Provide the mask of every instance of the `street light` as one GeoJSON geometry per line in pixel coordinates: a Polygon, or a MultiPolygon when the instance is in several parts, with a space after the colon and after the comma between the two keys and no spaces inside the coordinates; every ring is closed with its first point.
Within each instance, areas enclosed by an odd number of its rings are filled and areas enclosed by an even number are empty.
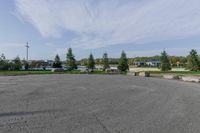
{"type": "Polygon", "coordinates": [[[26,58],[28,62],[28,50],[30,47],[29,48],[29,43],[28,41],[26,47],[25,45],[26,49],[26,58]]]}

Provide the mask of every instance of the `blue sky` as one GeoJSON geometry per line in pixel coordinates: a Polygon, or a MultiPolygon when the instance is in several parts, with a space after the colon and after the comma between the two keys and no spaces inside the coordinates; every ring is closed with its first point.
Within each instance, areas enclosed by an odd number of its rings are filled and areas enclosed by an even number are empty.
{"type": "Polygon", "coordinates": [[[110,57],[119,57],[122,50],[125,50],[129,57],[158,55],[164,49],[171,55],[186,55],[192,48],[196,49],[200,52],[200,0],[113,0],[1,0],[0,5],[0,53],[4,53],[7,58],[11,59],[18,55],[23,59],[25,56],[25,47],[26,41],[30,41],[30,59],[53,59],[56,54],[59,54],[64,61],[65,57],[65,54],[68,48],[72,47],[77,59],[85,58],[91,53],[93,53],[95,57],[101,57],[104,52],[108,53],[110,57]]]}

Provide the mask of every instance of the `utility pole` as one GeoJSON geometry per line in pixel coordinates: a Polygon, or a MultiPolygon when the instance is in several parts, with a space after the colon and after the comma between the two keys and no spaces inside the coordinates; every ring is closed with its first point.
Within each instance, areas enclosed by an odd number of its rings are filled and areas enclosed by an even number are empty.
{"type": "Polygon", "coordinates": [[[30,47],[29,48],[29,43],[28,41],[26,47],[25,45],[26,49],[26,57],[28,63],[28,50],[30,47]]]}

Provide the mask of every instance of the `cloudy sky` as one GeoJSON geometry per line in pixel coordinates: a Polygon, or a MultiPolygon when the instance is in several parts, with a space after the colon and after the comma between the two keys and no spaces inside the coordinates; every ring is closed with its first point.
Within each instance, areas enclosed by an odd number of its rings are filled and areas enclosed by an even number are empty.
{"type": "Polygon", "coordinates": [[[149,56],[159,54],[164,48],[170,55],[186,55],[191,48],[197,49],[200,53],[200,0],[0,0],[0,52],[5,54],[7,58],[13,58],[18,55],[23,59],[25,56],[25,46],[26,41],[30,41],[30,59],[51,59],[58,53],[64,60],[66,51],[70,47],[72,47],[75,54],[78,59],[88,57],[89,53],[93,53],[95,57],[101,57],[104,52],[108,53],[110,57],[119,57],[122,50],[125,50],[129,57],[142,56],[149,56]]]}

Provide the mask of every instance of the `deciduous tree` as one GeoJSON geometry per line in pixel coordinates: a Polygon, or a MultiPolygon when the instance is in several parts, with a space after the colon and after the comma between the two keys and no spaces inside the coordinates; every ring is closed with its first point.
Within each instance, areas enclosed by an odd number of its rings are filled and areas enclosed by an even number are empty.
{"type": "Polygon", "coordinates": [[[22,68],[22,64],[20,59],[18,55],[13,61],[13,69],[16,70],[21,70],[22,68]]]}

